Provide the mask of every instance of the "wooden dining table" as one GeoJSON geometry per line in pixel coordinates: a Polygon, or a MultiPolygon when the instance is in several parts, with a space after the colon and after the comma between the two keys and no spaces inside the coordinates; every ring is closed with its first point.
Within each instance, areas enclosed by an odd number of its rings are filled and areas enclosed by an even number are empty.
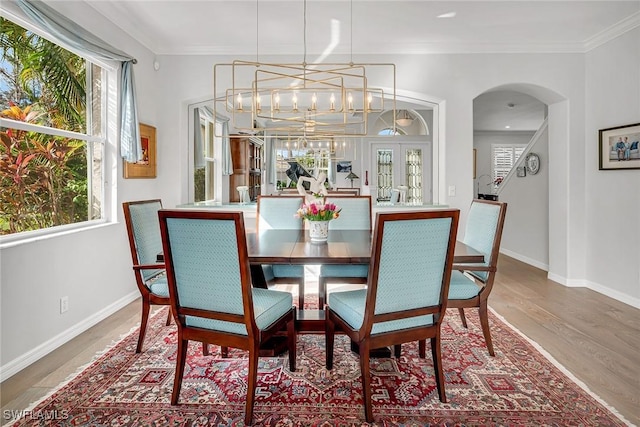
{"type": "MultiPolygon", "coordinates": [[[[253,287],[268,288],[262,267],[265,264],[289,264],[302,265],[325,264],[369,264],[371,259],[372,232],[365,230],[330,230],[327,243],[311,242],[308,230],[269,229],[260,232],[248,231],[246,237],[253,287]]],[[[306,309],[302,307],[298,309],[296,328],[299,333],[324,333],[324,311],[322,307],[315,309],[306,309]]],[[[469,263],[484,263],[484,255],[480,252],[458,240],[454,250],[454,263],[458,264],[469,263]]],[[[264,356],[271,356],[281,353],[286,347],[286,340],[280,340],[276,339],[261,348],[260,354],[264,356]]],[[[163,254],[158,254],[158,262],[164,262],[163,254]]]]}
{"type": "MultiPolygon", "coordinates": [[[[252,231],[247,232],[246,237],[253,287],[268,288],[262,268],[262,264],[289,264],[302,265],[325,264],[369,264],[371,256],[372,233],[367,230],[330,230],[327,242],[323,243],[311,242],[308,230],[268,229],[259,233],[252,231]]],[[[324,331],[324,312],[321,308],[308,310],[299,307],[297,327],[300,332],[319,332],[324,331]]],[[[457,240],[455,249],[453,262],[457,264],[468,263],[484,263],[484,254],[457,240]]],[[[158,261],[163,263],[163,254],[158,254],[158,261]]]]}
{"type": "MultiPolygon", "coordinates": [[[[329,264],[369,264],[371,256],[372,233],[367,230],[330,230],[326,243],[311,242],[308,230],[294,230],[272,229],[258,233],[252,232],[247,233],[248,256],[250,261],[253,286],[263,288],[267,286],[262,268],[262,264],[294,264],[298,265],[329,264]]],[[[319,332],[324,331],[324,312],[321,307],[318,309],[306,310],[302,308],[298,310],[297,329],[302,332],[319,332]]],[[[453,262],[457,264],[468,263],[484,263],[484,254],[457,240],[455,249],[453,262]]]]}

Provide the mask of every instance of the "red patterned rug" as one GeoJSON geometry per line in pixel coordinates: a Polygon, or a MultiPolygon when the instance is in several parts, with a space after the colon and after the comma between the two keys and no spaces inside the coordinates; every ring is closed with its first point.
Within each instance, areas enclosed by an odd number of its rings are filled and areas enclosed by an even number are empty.
{"type": "MultiPolygon", "coordinates": [[[[468,316],[469,330],[462,328],[456,309],[448,313],[443,332],[442,352],[448,403],[442,404],[438,399],[429,350],[426,359],[418,358],[416,343],[403,345],[402,358],[374,359],[371,364],[375,425],[394,426],[421,426],[428,425],[461,426],[509,425],[526,426],[622,426],[627,424],[562,372],[528,341],[492,312],[489,317],[497,356],[489,357],[477,319],[477,313],[470,312],[468,316]]],[[[165,327],[166,308],[155,315],[150,323],[143,353],[135,354],[138,331],[134,331],[103,354],[74,378],[34,407],[27,417],[17,421],[14,425],[107,426],[232,426],[243,424],[247,368],[246,353],[232,349],[228,358],[220,358],[219,347],[211,346],[211,356],[202,356],[200,344],[191,342],[179,406],[170,406],[176,354],[176,327],[165,327]]],[[[320,335],[300,335],[298,342],[297,371],[290,373],[286,356],[261,358],[254,415],[254,426],[365,426],[358,358],[352,353],[345,337],[336,337],[333,371],[325,370],[324,336],[320,335]]]]}

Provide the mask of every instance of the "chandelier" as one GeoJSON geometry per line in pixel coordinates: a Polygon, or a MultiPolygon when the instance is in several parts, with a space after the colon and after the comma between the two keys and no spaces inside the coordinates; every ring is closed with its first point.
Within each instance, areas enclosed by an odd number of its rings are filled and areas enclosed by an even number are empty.
{"type": "Polygon", "coordinates": [[[214,111],[225,112],[230,116],[230,124],[239,132],[256,133],[272,132],[308,138],[330,139],[334,134],[350,138],[367,135],[369,113],[380,113],[385,110],[385,100],[392,102],[395,116],[396,94],[396,76],[395,63],[321,63],[307,64],[306,59],[306,0],[304,4],[304,58],[302,63],[273,63],[254,61],[236,60],[230,63],[214,64],[214,111]],[[387,95],[382,88],[369,86],[368,72],[385,76],[391,92],[387,95]],[[224,95],[216,95],[224,91],[224,95]]]}

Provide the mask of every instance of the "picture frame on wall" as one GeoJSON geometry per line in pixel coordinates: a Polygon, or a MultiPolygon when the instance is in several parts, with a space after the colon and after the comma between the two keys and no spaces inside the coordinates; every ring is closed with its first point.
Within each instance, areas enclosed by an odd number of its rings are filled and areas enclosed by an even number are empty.
{"type": "Polygon", "coordinates": [[[609,128],[599,130],[599,170],[611,170],[640,169],[640,123],[609,128]]]}
{"type": "Polygon", "coordinates": [[[156,128],[152,126],[140,123],[140,135],[143,153],[143,159],[137,162],[128,162],[124,161],[124,178],[156,178],[156,155],[157,151],[156,134],[156,128]]]}

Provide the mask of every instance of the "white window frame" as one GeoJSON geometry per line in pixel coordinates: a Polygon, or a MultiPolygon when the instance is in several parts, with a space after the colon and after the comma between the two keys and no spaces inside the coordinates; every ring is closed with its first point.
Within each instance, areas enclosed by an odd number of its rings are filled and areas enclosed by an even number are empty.
{"type": "MultiPolygon", "coordinates": [[[[95,188],[100,188],[102,193],[101,197],[100,218],[74,223],[0,236],[0,248],[3,248],[44,238],[54,237],[61,234],[83,230],[115,221],[117,217],[115,209],[115,197],[117,185],[116,168],[113,164],[118,154],[117,143],[117,131],[109,134],[109,129],[119,129],[117,102],[120,92],[116,83],[119,77],[120,69],[120,64],[113,61],[106,61],[93,58],[85,53],[72,48],[61,42],[47,32],[4,10],[3,17],[79,56],[87,61],[87,78],[91,78],[90,63],[100,66],[102,70],[101,83],[101,123],[100,136],[92,136],[92,122],[88,116],[86,134],[6,119],[0,119],[0,126],[5,127],[82,140],[87,143],[88,198],[95,188]],[[99,186],[92,185],[92,172],[93,148],[95,143],[101,151],[100,155],[102,172],[102,181],[99,186]]],[[[93,91],[89,82],[86,90],[88,95],[93,91]]],[[[91,104],[90,99],[87,103],[87,115],[91,104]]],[[[91,209],[91,201],[88,208],[91,209]]]]}

